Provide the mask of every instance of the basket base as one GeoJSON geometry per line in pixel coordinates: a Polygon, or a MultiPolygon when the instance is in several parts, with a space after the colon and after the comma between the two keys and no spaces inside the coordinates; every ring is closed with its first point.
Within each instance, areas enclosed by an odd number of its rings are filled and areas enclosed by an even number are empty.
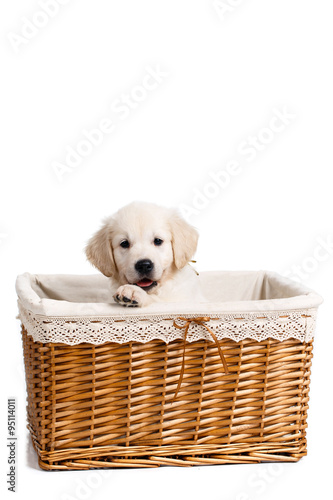
{"type": "Polygon", "coordinates": [[[266,462],[296,462],[307,455],[306,440],[301,444],[301,442],[285,444],[277,443],[245,445],[205,446],[195,446],[191,447],[177,446],[149,447],[140,446],[131,448],[121,447],[102,447],[89,450],[75,449],[62,450],[58,452],[40,452],[32,438],[33,445],[38,455],[38,464],[42,470],[86,470],[100,468],[150,468],[164,466],[174,466],[181,467],[230,464],[246,464],[266,462]]]}

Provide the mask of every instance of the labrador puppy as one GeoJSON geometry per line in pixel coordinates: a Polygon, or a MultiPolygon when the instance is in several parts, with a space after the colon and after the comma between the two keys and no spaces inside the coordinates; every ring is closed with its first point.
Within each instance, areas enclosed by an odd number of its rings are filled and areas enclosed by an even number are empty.
{"type": "Polygon", "coordinates": [[[164,301],[173,302],[190,300],[201,301],[202,297],[198,283],[198,276],[192,267],[188,265],[197,248],[198,232],[182,218],[175,209],[164,208],[154,204],[142,202],[134,202],[119,210],[116,214],[106,219],[100,230],[90,239],[86,247],[86,254],[89,261],[106,276],[110,278],[111,289],[114,300],[123,306],[138,307],[146,306],[154,302],[164,301]]]}

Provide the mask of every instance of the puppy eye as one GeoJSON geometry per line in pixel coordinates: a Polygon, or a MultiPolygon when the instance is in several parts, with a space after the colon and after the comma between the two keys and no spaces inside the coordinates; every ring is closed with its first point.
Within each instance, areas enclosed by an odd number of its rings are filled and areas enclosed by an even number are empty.
{"type": "Polygon", "coordinates": [[[130,245],[128,240],[125,240],[121,242],[120,245],[122,248],[129,248],[130,245]]]}
{"type": "Polygon", "coordinates": [[[159,246],[162,245],[163,241],[163,240],[159,238],[155,238],[154,240],[154,244],[155,246],[159,246]]]}

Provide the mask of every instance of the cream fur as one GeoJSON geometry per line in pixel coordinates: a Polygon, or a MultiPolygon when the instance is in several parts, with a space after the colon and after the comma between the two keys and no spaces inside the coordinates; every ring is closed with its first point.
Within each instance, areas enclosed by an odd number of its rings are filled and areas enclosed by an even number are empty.
{"type": "Polygon", "coordinates": [[[144,306],[154,301],[172,301],[189,300],[194,297],[198,298],[198,287],[195,272],[187,265],[193,256],[197,248],[198,234],[196,230],[181,217],[175,209],[164,208],[154,204],[139,202],[134,202],[119,210],[116,214],[104,220],[102,227],[89,241],[86,248],[86,254],[89,261],[105,275],[109,277],[112,292],[115,300],[123,305],[134,306],[144,306]],[[135,268],[136,262],[142,259],[148,259],[153,262],[154,268],[149,278],[158,284],[148,291],[134,284],[140,281],[140,275],[135,268]],[[159,247],[154,244],[155,237],[164,241],[159,247]],[[121,243],[125,240],[129,242],[129,248],[122,248],[121,243]]]}

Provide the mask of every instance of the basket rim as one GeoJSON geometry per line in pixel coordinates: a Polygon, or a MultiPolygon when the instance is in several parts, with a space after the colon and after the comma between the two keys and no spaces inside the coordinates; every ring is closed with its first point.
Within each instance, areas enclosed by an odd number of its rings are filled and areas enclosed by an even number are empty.
{"type": "Polygon", "coordinates": [[[170,315],[196,315],[203,316],[252,313],[264,313],[283,311],[307,310],[318,307],[323,301],[322,297],[309,288],[290,279],[269,271],[206,271],[200,274],[201,283],[217,288],[226,286],[227,280],[233,284],[235,289],[243,287],[241,292],[248,287],[253,295],[260,296],[264,288],[268,294],[276,291],[283,297],[254,300],[231,300],[215,302],[211,301],[197,303],[187,302],[181,302],[155,303],[140,309],[123,308],[109,300],[109,279],[101,274],[85,275],[49,275],[25,273],[18,276],[16,282],[16,289],[19,301],[25,309],[39,315],[54,317],[113,317],[120,320],[124,317],[170,317],[170,315]],[[71,294],[76,289],[85,295],[86,301],[77,302],[66,300],[66,293],[58,299],[50,298],[50,289],[55,283],[60,284],[60,289],[65,290],[71,287],[71,294]],[[93,302],[88,300],[94,297],[94,293],[98,297],[102,297],[105,302],[93,302]],[[102,288],[102,294],[97,294],[102,288]]]}
{"type": "Polygon", "coordinates": [[[26,309],[19,303],[19,313],[18,317],[24,327],[35,342],[48,343],[62,343],[73,346],[82,343],[87,343],[99,345],[109,342],[114,342],[120,344],[135,342],[145,343],[156,340],[160,340],[168,344],[173,341],[184,339],[186,325],[189,324],[188,333],[186,339],[189,343],[201,340],[213,341],[212,337],[203,324],[209,325],[218,341],[225,340],[231,340],[238,342],[246,339],[250,339],[260,342],[270,338],[281,341],[293,339],[303,342],[309,342],[314,338],[317,312],[316,308],[305,310],[281,311],[254,313],[240,313],[212,315],[204,317],[197,313],[185,317],[174,314],[167,317],[155,316],[144,316],[115,318],[111,316],[79,317],[58,316],[54,317],[36,314],[26,309]],[[194,321],[200,319],[204,320],[199,322],[194,321]]]}

